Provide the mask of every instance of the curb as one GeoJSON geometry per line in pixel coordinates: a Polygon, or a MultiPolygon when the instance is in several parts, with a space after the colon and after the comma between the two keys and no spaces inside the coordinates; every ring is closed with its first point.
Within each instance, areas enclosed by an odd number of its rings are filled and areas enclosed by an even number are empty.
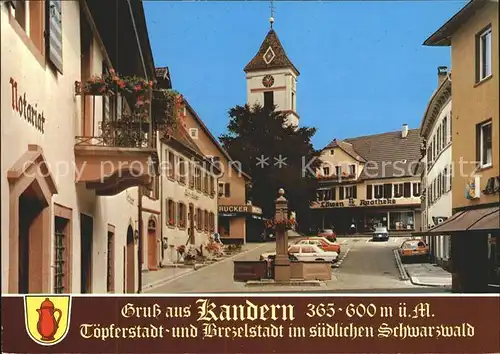
{"type": "Polygon", "coordinates": [[[401,280],[405,281],[410,280],[413,282],[407,273],[402,263],[399,253],[397,249],[394,249],[393,251],[396,263],[400,273],[401,280]]]}

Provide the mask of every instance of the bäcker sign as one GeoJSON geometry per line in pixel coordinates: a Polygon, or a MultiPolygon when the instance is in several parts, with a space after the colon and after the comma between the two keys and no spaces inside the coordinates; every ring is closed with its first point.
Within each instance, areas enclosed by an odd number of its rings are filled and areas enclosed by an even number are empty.
{"type": "Polygon", "coordinates": [[[218,212],[221,213],[240,213],[257,214],[261,214],[262,212],[261,208],[250,205],[220,205],[218,208],[218,212]]]}
{"type": "Polygon", "coordinates": [[[376,199],[374,200],[359,200],[358,205],[354,200],[344,201],[318,201],[312,203],[311,208],[332,208],[355,207],[373,206],[384,205],[396,205],[396,199],[376,199]]]}

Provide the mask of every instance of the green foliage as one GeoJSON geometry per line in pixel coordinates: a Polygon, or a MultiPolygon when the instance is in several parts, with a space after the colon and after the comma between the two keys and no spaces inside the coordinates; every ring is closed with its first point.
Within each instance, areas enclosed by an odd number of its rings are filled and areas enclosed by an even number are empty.
{"type": "Polygon", "coordinates": [[[262,207],[265,216],[274,216],[274,202],[279,188],[284,188],[286,197],[289,201],[289,209],[297,211],[299,223],[308,220],[309,204],[315,198],[317,183],[315,176],[304,167],[309,163],[310,171],[313,171],[320,166],[319,153],[314,148],[310,140],[316,132],[315,128],[305,127],[295,128],[290,126],[284,127],[287,114],[268,109],[258,105],[246,106],[236,106],[229,110],[228,132],[219,137],[222,144],[234,160],[240,162],[244,171],[252,177],[252,183],[251,196],[254,204],[262,207]],[[269,158],[265,167],[257,164],[261,156],[269,158]],[[275,163],[281,154],[286,164],[280,167],[275,163]]]}

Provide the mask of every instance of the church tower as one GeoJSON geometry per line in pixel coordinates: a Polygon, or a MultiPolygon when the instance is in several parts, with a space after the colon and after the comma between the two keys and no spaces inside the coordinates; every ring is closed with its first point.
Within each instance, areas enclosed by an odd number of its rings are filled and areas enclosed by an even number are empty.
{"type": "Polygon", "coordinates": [[[270,19],[271,27],[257,53],[249,63],[245,66],[244,71],[246,73],[247,87],[247,103],[251,106],[257,103],[263,106],[268,106],[277,105],[276,110],[288,112],[288,123],[298,127],[299,123],[299,117],[297,113],[296,98],[296,79],[300,75],[298,70],[289,59],[273,27],[274,20],[272,16],[270,19]]]}

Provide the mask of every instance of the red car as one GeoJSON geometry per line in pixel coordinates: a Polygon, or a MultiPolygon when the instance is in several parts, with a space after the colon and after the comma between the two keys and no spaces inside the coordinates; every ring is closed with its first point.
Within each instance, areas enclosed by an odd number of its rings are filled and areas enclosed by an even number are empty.
{"type": "Polygon", "coordinates": [[[335,232],[331,229],[323,229],[318,232],[318,237],[324,237],[330,241],[332,242],[336,242],[336,236],[335,232]]]}

